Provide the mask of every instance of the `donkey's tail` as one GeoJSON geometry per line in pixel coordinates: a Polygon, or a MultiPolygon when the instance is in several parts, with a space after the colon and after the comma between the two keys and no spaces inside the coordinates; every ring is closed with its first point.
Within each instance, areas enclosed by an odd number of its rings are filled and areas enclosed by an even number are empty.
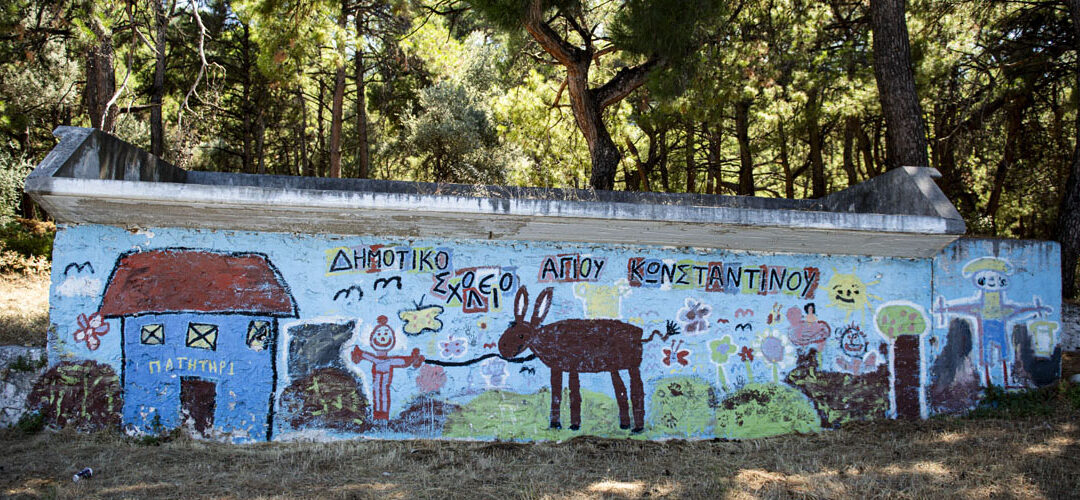
{"type": "Polygon", "coordinates": [[[666,322],[666,333],[661,334],[660,330],[653,330],[651,334],[646,338],[641,340],[642,343],[649,343],[655,336],[660,335],[661,341],[666,341],[669,337],[680,334],[680,330],[675,322],[670,320],[666,322]]]}

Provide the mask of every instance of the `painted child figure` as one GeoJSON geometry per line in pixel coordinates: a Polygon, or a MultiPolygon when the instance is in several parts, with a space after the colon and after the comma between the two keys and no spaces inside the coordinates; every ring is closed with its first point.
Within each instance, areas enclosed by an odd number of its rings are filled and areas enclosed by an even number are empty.
{"type": "Polygon", "coordinates": [[[948,315],[967,315],[974,318],[978,347],[982,354],[980,364],[986,386],[993,386],[992,368],[1000,362],[1003,387],[1011,387],[1008,365],[1015,359],[1007,324],[1013,319],[1033,313],[1039,316],[1052,312],[1051,308],[1042,304],[1036,295],[1030,305],[1009,302],[1005,296],[1011,268],[1007,261],[994,257],[981,257],[968,262],[962,270],[964,277],[969,278],[978,290],[973,296],[947,301],[942,297],[938,297],[935,309],[938,327],[946,327],[948,315]]]}
{"type": "Polygon", "coordinates": [[[351,356],[352,361],[357,364],[364,360],[372,362],[373,416],[375,420],[389,420],[390,398],[390,387],[394,368],[418,367],[424,362],[424,357],[419,354],[419,348],[414,348],[409,356],[390,356],[388,352],[393,349],[396,343],[396,336],[394,330],[387,324],[388,318],[381,314],[377,319],[377,324],[373,329],[370,335],[370,343],[375,353],[365,351],[354,345],[351,356]]]}

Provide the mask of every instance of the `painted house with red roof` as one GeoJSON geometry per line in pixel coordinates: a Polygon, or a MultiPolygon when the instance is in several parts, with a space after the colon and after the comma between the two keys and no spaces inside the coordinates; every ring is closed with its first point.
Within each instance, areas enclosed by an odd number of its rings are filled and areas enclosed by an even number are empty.
{"type": "Polygon", "coordinates": [[[227,253],[185,248],[167,248],[121,254],[108,281],[99,312],[105,317],[121,320],[122,367],[121,376],[124,392],[123,422],[146,432],[159,424],[167,429],[182,425],[202,434],[229,433],[238,441],[271,439],[276,380],[276,357],[279,318],[297,317],[297,306],[287,284],[266,256],[258,253],[227,253]]]}

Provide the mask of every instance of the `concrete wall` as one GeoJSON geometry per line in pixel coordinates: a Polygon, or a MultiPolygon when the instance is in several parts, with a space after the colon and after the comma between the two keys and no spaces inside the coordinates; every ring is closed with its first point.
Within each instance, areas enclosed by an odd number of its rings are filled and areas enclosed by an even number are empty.
{"type": "Polygon", "coordinates": [[[51,295],[50,368],[30,400],[54,419],[89,428],[119,424],[136,433],[183,425],[201,434],[237,441],[367,437],[547,440],[583,435],[655,438],[753,437],[830,428],[855,419],[916,418],[971,408],[984,384],[1031,387],[1052,382],[1059,373],[1060,278],[1056,243],[958,240],[933,259],[781,254],[551,242],[407,239],[168,228],[130,231],[102,224],[63,225],[56,238],[51,295]]]}

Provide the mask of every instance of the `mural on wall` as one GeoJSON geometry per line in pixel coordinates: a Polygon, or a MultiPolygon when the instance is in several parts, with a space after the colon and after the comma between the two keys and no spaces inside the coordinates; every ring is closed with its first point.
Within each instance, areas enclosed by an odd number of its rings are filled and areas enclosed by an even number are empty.
{"type": "Polygon", "coordinates": [[[971,240],[964,245],[952,244],[935,261],[935,297],[932,311],[935,334],[931,342],[935,357],[929,364],[930,405],[935,412],[959,412],[971,407],[985,387],[1024,388],[1046,385],[1056,380],[1060,374],[1060,269],[1057,246],[1040,242],[1018,241],[971,240]],[[1013,297],[1031,297],[1027,301],[1013,297]]]}
{"type": "MultiPolygon", "coordinates": [[[[121,425],[135,433],[182,426],[202,436],[239,442],[263,440],[430,437],[559,441],[581,434],[650,438],[754,437],[831,428],[856,419],[925,417],[932,413],[970,408],[984,384],[1036,385],[1057,377],[1058,306],[1042,294],[1025,301],[1028,285],[1016,284],[1044,268],[1019,266],[1025,251],[995,251],[974,239],[934,259],[740,253],[716,250],[525,242],[390,240],[343,236],[166,229],[131,232],[104,226],[69,226],[59,232],[56,245],[50,356],[59,381],[83,365],[113,372],[115,389],[96,389],[93,411],[64,406],[72,388],[44,387],[35,401],[40,407],[60,401],[55,421],[121,425]],[[106,280],[92,270],[113,269],[106,280]]],[[[1053,254],[1052,244],[1038,244],[1030,250],[1053,254]]]]}
{"type": "Polygon", "coordinates": [[[105,288],[97,316],[119,319],[121,351],[120,368],[124,395],[123,422],[137,429],[184,426],[201,435],[224,433],[255,439],[271,439],[274,407],[271,397],[276,381],[275,353],[279,317],[297,317],[297,310],[288,286],[265,255],[251,252],[221,252],[181,247],[123,253],[117,260],[105,288]]]}

